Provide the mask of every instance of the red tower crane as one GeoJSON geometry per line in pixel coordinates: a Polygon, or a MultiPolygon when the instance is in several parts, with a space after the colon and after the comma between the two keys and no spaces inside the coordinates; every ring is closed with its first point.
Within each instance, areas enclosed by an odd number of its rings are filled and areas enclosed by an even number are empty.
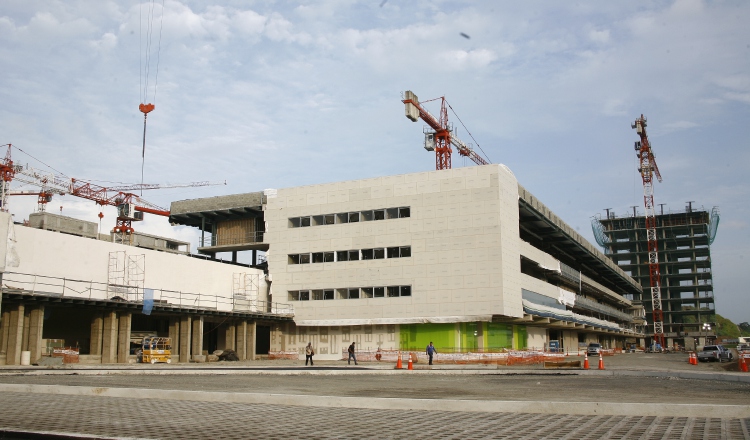
{"type": "Polygon", "coordinates": [[[659,265],[654,198],[653,193],[653,181],[654,175],[660,183],[662,179],[646,132],[647,121],[643,114],[630,126],[637,131],[641,141],[635,141],[635,148],[639,161],[639,171],[643,180],[645,215],[645,226],[647,234],[650,286],[653,310],[652,315],[654,330],[654,342],[664,347],[663,313],[660,288],[661,284],[661,278],[659,265]]]}
{"type": "Polygon", "coordinates": [[[468,158],[478,165],[485,165],[491,163],[476,153],[471,146],[458,139],[453,133],[453,127],[449,124],[447,110],[449,106],[444,96],[436,99],[441,99],[441,106],[440,117],[436,118],[423,107],[415,94],[411,91],[406,91],[402,101],[405,105],[405,113],[407,118],[414,122],[420,118],[429,126],[432,131],[425,131],[425,150],[436,152],[436,170],[451,169],[451,158],[452,150],[451,145],[455,146],[459,154],[468,158]]]}

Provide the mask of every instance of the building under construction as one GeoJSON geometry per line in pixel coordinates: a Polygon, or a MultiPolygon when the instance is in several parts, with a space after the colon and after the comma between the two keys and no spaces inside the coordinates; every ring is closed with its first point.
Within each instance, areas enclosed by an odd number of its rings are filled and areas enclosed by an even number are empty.
{"type": "MultiPolygon", "coordinates": [[[[719,211],[715,206],[710,212],[704,209],[693,209],[691,201],[683,212],[660,212],[655,216],[660,270],[664,336],[668,345],[678,344],[689,349],[705,344],[707,339],[715,338],[715,311],[710,246],[715,239],[719,221],[719,211]]],[[[593,231],[597,242],[614,262],[643,286],[643,291],[629,298],[635,303],[643,303],[649,322],[653,308],[650,286],[648,239],[644,215],[618,216],[609,210],[604,218],[595,218],[592,222],[593,231]]],[[[648,323],[648,328],[653,330],[653,321],[648,323]]]]}

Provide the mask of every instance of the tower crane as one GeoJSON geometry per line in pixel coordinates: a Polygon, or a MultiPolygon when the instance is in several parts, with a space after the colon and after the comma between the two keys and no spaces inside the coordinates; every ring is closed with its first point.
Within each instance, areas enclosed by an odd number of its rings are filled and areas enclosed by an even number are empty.
{"type": "Polygon", "coordinates": [[[478,165],[485,165],[491,163],[475,152],[470,144],[466,144],[453,134],[453,127],[449,124],[447,109],[449,105],[444,97],[436,98],[441,100],[440,118],[436,118],[423,107],[415,94],[411,91],[406,91],[402,101],[405,105],[405,116],[415,123],[420,118],[430,127],[431,131],[425,128],[425,143],[424,148],[428,151],[436,151],[436,170],[451,169],[451,158],[452,150],[451,145],[455,147],[460,155],[467,157],[478,165]]]}
{"type": "Polygon", "coordinates": [[[647,233],[650,287],[652,302],[652,316],[654,328],[654,342],[664,347],[663,313],[660,288],[661,284],[661,278],[659,265],[654,198],[653,193],[653,178],[656,177],[660,183],[662,179],[646,132],[647,120],[642,114],[630,127],[636,130],[641,140],[635,142],[635,148],[639,163],[639,171],[643,180],[645,215],[645,226],[647,233]]]}

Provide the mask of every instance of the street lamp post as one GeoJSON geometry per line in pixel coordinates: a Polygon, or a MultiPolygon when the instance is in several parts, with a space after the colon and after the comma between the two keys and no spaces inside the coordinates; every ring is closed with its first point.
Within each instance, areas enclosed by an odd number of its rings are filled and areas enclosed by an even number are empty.
{"type": "Polygon", "coordinates": [[[704,347],[706,345],[708,332],[711,330],[711,327],[709,323],[703,323],[702,329],[705,334],[703,344],[704,347]]]}

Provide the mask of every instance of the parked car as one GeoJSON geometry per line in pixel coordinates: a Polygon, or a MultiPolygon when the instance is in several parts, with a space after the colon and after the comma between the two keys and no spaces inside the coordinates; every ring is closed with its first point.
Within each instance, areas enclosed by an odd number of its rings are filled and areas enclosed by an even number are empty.
{"type": "Polygon", "coordinates": [[[601,352],[601,344],[597,343],[590,343],[587,348],[587,354],[590,355],[599,355],[601,352]]]}
{"type": "Polygon", "coordinates": [[[701,351],[697,353],[697,357],[698,361],[704,362],[713,361],[723,362],[724,360],[731,361],[733,358],[732,352],[721,345],[706,345],[701,351]]]}

